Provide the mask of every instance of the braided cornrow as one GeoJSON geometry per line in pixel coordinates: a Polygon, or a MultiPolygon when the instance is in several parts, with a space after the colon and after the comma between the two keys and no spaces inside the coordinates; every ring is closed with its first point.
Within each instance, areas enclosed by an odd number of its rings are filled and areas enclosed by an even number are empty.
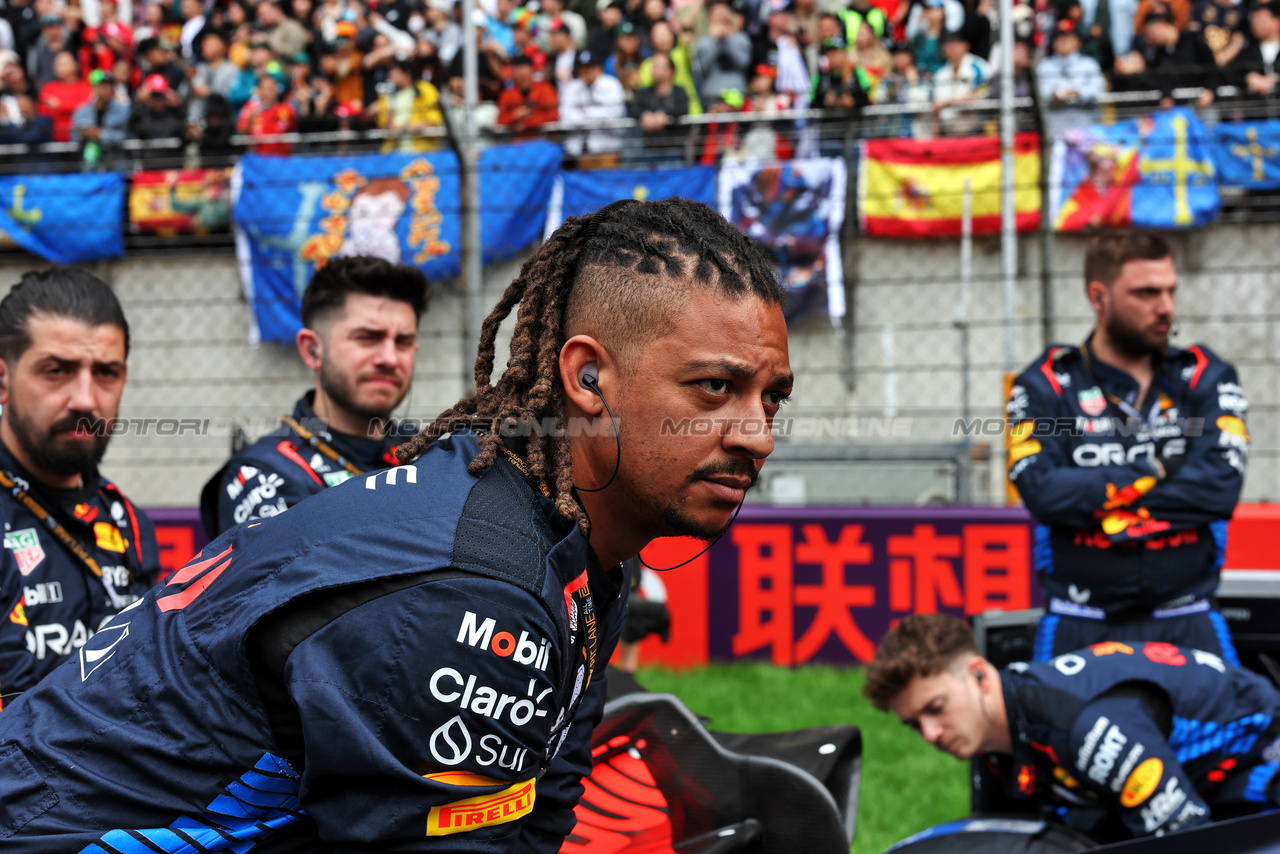
{"type": "Polygon", "coordinates": [[[531,475],[547,483],[560,516],[587,529],[588,520],[573,495],[573,473],[569,439],[563,423],[564,391],[559,376],[559,352],[565,341],[564,326],[571,304],[587,299],[582,291],[608,287],[609,269],[675,283],[676,288],[691,281],[735,295],[752,295],[779,306],[785,301],[768,253],[705,205],[676,198],[661,201],[611,205],[592,216],[568,218],[522,267],[482,325],[474,373],[476,390],[440,415],[396,452],[403,462],[419,456],[435,439],[468,425],[479,430],[480,453],[468,464],[471,474],[480,475],[498,459],[504,434],[528,436],[524,457],[531,475]],[[506,369],[494,385],[495,340],[501,325],[518,303],[519,308],[506,369]]]}

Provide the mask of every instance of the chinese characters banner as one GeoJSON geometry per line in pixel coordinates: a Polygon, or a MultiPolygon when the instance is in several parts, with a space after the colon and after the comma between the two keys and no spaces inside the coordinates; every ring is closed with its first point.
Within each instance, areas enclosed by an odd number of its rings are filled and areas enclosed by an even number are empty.
{"type": "MultiPolygon", "coordinates": [[[[1040,605],[1040,592],[1031,570],[1032,524],[1024,510],[973,508],[744,508],[737,523],[704,556],[663,576],[672,617],[671,642],[647,641],[641,657],[645,662],[694,667],[709,660],[755,659],[789,667],[808,663],[855,664],[869,661],[880,638],[901,618],[914,613],[974,614],[993,609],[1014,610],[1040,605]]],[[[661,541],[644,552],[647,563],[659,567],[675,565],[701,547],[689,541],[661,541]]]]}

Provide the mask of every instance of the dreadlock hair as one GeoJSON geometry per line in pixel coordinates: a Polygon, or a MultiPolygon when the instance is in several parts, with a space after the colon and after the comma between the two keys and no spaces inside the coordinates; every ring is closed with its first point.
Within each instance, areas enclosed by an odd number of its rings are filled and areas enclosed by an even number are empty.
{"type": "Polygon", "coordinates": [[[546,483],[560,516],[588,531],[589,521],[573,495],[573,474],[569,439],[563,424],[564,391],[559,372],[559,352],[571,333],[593,331],[622,365],[644,342],[660,336],[668,326],[663,322],[695,286],[711,288],[735,298],[754,297],[781,307],[786,299],[769,253],[704,204],[675,198],[652,202],[618,201],[589,216],[568,218],[523,266],[482,325],[474,372],[475,391],[444,412],[397,451],[400,461],[409,462],[444,434],[467,428],[479,431],[480,453],[468,464],[470,473],[479,476],[499,459],[504,434],[528,436],[524,460],[530,475],[546,483]],[[496,384],[492,384],[497,330],[518,303],[519,308],[506,369],[496,384]]]}

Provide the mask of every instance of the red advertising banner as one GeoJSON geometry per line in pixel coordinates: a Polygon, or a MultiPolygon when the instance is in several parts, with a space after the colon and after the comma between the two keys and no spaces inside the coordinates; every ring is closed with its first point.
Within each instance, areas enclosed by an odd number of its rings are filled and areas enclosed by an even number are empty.
{"type": "MultiPolygon", "coordinates": [[[[861,664],[870,659],[880,638],[900,619],[912,613],[976,614],[989,610],[1012,610],[1040,606],[1042,597],[1032,569],[1033,522],[1023,508],[879,508],[875,507],[787,508],[748,506],[721,540],[687,565],[662,574],[672,619],[669,642],[651,638],[642,644],[641,660],[685,669],[716,660],[752,659],[789,667],[808,663],[861,664]]],[[[1225,568],[1235,570],[1280,570],[1280,557],[1273,545],[1280,530],[1280,508],[1264,505],[1241,505],[1229,527],[1225,568]]],[[[151,509],[166,574],[182,566],[207,542],[194,509],[151,509]]],[[[705,547],[704,542],[673,539],[656,541],[642,555],[652,567],[675,566],[705,547]]]]}

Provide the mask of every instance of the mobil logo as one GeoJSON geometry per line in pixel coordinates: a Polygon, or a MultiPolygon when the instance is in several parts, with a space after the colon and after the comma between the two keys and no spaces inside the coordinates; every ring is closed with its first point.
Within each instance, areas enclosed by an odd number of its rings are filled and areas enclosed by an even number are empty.
{"type": "Polygon", "coordinates": [[[540,671],[545,671],[549,661],[550,643],[545,638],[531,637],[527,631],[521,631],[518,639],[510,632],[497,630],[496,620],[492,618],[480,619],[475,612],[466,611],[462,619],[456,642],[490,652],[502,658],[510,657],[518,664],[529,665],[540,671]]]}

